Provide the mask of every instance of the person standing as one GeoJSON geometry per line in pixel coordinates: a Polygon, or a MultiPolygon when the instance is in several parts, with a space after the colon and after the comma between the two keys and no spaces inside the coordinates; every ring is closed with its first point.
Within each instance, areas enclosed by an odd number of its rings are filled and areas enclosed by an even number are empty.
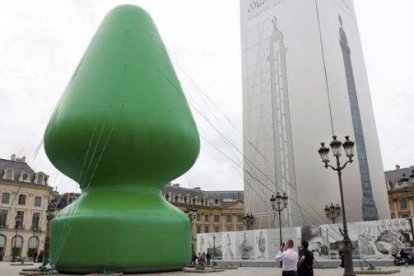
{"type": "Polygon", "coordinates": [[[203,252],[200,257],[199,256],[198,262],[200,266],[204,266],[205,264],[205,260],[206,254],[203,252]]]}
{"type": "Polygon", "coordinates": [[[207,266],[210,266],[211,255],[210,252],[207,252],[206,257],[207,262],[207,266]]]}
{"type": "Polygon", "coordinates": [[[192,265],[196,265],[197,257],[197,256],[193,250],[192,252],[192,265]]]}
{"type": "Polygon", "coordinates": [[[201,259],[202,257],[202,256],[200,252],[199,252],[197,256],[197,264],[200,265],[202,265],[199,263],[203,261],[201,259]]]}
{"type": "Polygon", "coordinates": [[[283,262],[282,267],[282,276],[297,276],[298,254],[297,252],[293,250],[293,240],[288,240],[285,244],[285,245],[283,249],[282,245],[276,257],[276,261],[281,261],[283,262]],[[284,248],[285,249],[284,253],[282,252],[284,248]]]}
{"type": "Polygon", "coordinates": [[[314,258],[313,254],[308,248],[309,243],[306,240],[302,240],[299,247],[299,253],[298,272],[298,276],[313,276],[313,264],[314,258]]]}

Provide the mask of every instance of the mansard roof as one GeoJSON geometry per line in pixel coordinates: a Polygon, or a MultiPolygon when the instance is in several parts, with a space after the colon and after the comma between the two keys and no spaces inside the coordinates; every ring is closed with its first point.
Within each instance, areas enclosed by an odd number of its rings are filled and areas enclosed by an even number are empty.
{"type": "Polygon", "coordinates": [[[239,190],[240,191],[205,191],[198,188],[187,188],[178,186],[175,184],[168,184],[164,187],[163,192],[171,192],[176,195],[180,194],[184,196],[188,194],[192,197],[196,196],[200,198],[206,197],[208,199],[218,200],[222,204],[233,202],[239,200],[243,200],[244,196],[244,192],[239,190]]]}
{"type": "Polygon", "coordinates": [[[405,168],[401,168],[393,170],[385,171],[385,175],[386,181],[391,181],[393,184],[399,181],[403,176],[404,173],[405,175],[405,177],[409,177],[414,169],[414,166],[412,166],[405,168]]]}
{"type": "Polygon", "coordinates": [[[36,174],[35,172],[26,162],[22,161],[14,161],[0,158],[0,178],[2,178],[5,172],[5,169],[9,168],[13,170],[14,172],[14,176],[12,180],[17,181],[18,181],[20,174],[21,170],[29,174],[30,179],[33,180],[34,175],[36,174]]]}

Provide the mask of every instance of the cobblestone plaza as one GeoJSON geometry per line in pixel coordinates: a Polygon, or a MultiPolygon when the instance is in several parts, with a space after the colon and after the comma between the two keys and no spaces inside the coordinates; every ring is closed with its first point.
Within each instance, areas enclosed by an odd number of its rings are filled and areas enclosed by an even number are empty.
{"type": "MultiPolygon", "coordinates": [[[[243,276],[248,276],[252,275],[261,276],[270,276],[281,275],[281,271],[280,268],[262,267],[242,267],[235,270],[229,270],[222,272],[210,274],[208,275],[243,276]]],[[[32,268],[37,267],[41,264],[36,264],[36,266],[11,266],[9,262],[0,262],[0,276],[12,276],[19,275],[19,271],[23,268],[32,268]]],[[[330,276],[343,275],[343,269],[338,268],[336,269],[315,269],[315,276],[330,276]]],[[[150,276],[159,275],[171,276],[188,275],[188,276],[195,275],[199,275],[199,273],[186,273],[182,271],[175,272],[159,273],[137,274],[132,275],[146,275],[150,276]]],[[[404,267],[398,268],[402,271],[392,275],[405,276],[414,275],[414,266],[409,267],[404,267]]],[[[391,267],[385,268],[382,269],[393,269],[396,267],[391,267]]],[[[66,274],[57,274],[60,275],[68,275],[66,274]]]]}

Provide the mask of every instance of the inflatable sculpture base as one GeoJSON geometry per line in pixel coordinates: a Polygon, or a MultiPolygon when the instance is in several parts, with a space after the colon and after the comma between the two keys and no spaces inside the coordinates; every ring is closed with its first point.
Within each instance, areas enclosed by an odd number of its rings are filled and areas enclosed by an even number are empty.
{"type": "Polygon", "coordinates": [[[169,204],[161,195],[158,189],[140,188],[122,185],[115,187],[106,187],[92,188],[82,194],[78,201],[64,209],[53,222],[52,241],[52,261],[57,260],[55,266],[59,272],[83,273],[96,272],[132,272],[177,270],[188,264],[190,257],[190,227],[186,215],[169,204]],[[70,210],[76,206],[77,210],[70,210]]]}
{"type": "Polygon", "coordinates": [[[191,225],[186,215],[163,198],[161,190],[167,183],[185,173],[194,163],[199,153],[200,141],[195,123],[181,87],[160,37],[150,16],[140,8],[128,4],[113,9],[105,18],[95,35],[67,87],[50,120],[44,136],[45,150],[50,161],[63,173],[79,183],[83,193],[80,198],[62,210],[51,223],[50,260],[52,266],[60,272],[79,273],[102,272],[134,272],[179,270],[191,261],[191,225]]]}

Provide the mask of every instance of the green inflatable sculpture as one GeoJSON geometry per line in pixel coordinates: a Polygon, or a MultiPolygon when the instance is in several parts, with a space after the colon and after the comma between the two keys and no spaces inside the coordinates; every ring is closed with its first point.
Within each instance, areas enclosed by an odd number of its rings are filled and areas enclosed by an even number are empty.
{"type": "Polygon", "coordinates": [[[101,24],[70,81],[49,123],[44,136],[45,150],[50,161],[63,173],[78,182],[83,192],[79,199],[62,210],[52,222],[51,228],[50,263],[60,272],[80,273],[95,272],[133,272],[179,270],[191,261],[191,225],[186,215],[163,198],[161,190],[164,185],[187,171],[194,164],[199,152],[199,134],[179,82],[162,41],[150,16],[138,6],[124,5],[111,10],[101,24]]]}

